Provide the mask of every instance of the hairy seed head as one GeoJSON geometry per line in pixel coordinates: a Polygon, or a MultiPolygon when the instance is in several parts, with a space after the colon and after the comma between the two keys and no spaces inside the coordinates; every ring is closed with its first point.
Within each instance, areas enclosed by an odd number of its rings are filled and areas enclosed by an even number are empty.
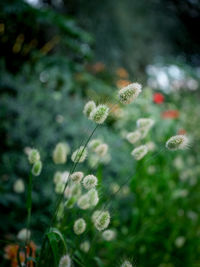
{"type": "Polygon", "coordinates": [[[148,150],[147,146],[146,145],[142,145],[134,149],[131,153],[131,155],[136,159],[134,160],[139,160],[141,159],[147,154],[148,150]]]}
{"type": "Polygon", "coordinates": [[[85,231],[86,227],[86,223],[84,219],[80,218],[76,220],[73,227],[75,234],[79,235],[83,233],[85,231]]]}
{"type": "Polygon", "coordinates": [[[98,217],[97,215],[94,221],[94,224],[97,230],[100,231],[101,231],[107,228],[110,222],[110,215],[108,211],[100,211],[98,215],[98,217]]]}
{"type": "Polygon", "coordinates": [[[55,148],[53,152],[53,160],[55,164],[62,164],[66,163],[67,158],[67,154],[68,154],[70,150],[68,144],[64,143],[58,143],[55,148]]]}
{"type": "Polygon", "coordinates": [[[107,229],[109,230],[105,230],[102,234],[103,239],[107,241],[110,241],[114,239],[116,235],[116,232],[113,230],[107,229]]]}
{"type": "Polygon", "coordinates": [[[101,144],[97,146],[95,150],[96,154],[99,154],[97,155],[101,157],[105,156],[108,151],[108,145],[106,144],[101,144]]]}
{"type": "Polygon", "coordinates": [[[80,248],[83,252],[87,253],[88,252],[90,248],[90,244],[89,241],[85,240],[87,241],[85,241],[80,244],[80,248]]]}
{"type": "Polygon", "coordinates": [[[88,200],[90,204],[90,206],[94,206],[93,207],[97,205],[99,201],[98,193],[96,189],[92,188],[94,189],[90,189],[90,192],[89,190],[87,194],[88,196],[88,200]]]}
{"type": "Polygon", "coordinates": [[[89,198],[88,194],[85,194],[81,196],[78,200],[77,204],[80,209],[85,210],[90,208],[90,205],[89,198]]]}
{"type": "Polygon", "coordinates": [[[30,164],[34,164],[36,162],[40,160],[40,155],[38,150],[36,149],[30,149],[30,151],[28,153],[28,159],[30,163],[30,164]]]}
{"type": "Polygon", "coordinates": [[[59,267],[71,267],[71,259],[69,255],[67,254],[65,255],[61,258],[59,263],[59,267]]]}
{"type": "Polygon", "coordinates": [[[132,267],[133,266],[130,261],[126,260],[122,263],[121,267],[132,267]]]}
{"type": "Polygon", "coordinates": [[[90,141],[88,145],[88,146],[91,150],[95,150],[97,147],[98,146],[103,143],[102,142],[100,139],[94,139],[90,141]]]}
{"type": "Polygon", "coordinates": [[[74,173],[70,175],[71,180],[75,183],[80,183],[84,175],[83,172],[74,172],[74,173]]]}
{"type": "Polygon", "coordinates": [[[136,143],[141,138],[141,134],[140,131],[133,131],[135,132],[131,132],[127,134],[126,139],[132,144],[136,143]]]}
{"type": "Polygon", "coordinates": [[[154,124],[155,123],[153,119],[149,118],[142,118],[138,119],[136,123],[138,128],[148,128],[150,129],[154,124]]]}
{"type": "Polygon", "coordinates": [[[189,142],[188,138],[184,135],[175,135],[177,136],[172,136],[166,143],[166,148],[170,149],[168,150],[173,150],[184,149],[188,147],[189,142]]]}
{"type": "Polygon", "coordinates": [[[84,177],[83,181],[83,185],[86,189],[90,189],[96,187],[97,183],[97,181],[98,181],[96,176],[92,175],[88,175],[84,177]]]}
{"type": "Polygon", "coordinates": [[[88,101],[84,107],[83,112],[84,113],[86,117],[90,119],[90,115],[92,111],[96,108],[96,105],[94,101],[89,101],[89,103],[88,101]]]}
{"type": "Polygon", "coordinates": [[[96,106],[98,107],[92,111],[90,115],[91,121],[92,119],[95,123],[100,124],[104,123],[104,121],[105,121],[107,117],[109,112],[109,108],[105,105],[98,105],[100,106],[96,106]]]}
{"type": "Polygon", "coordinates": [[[132,83],[125,87],[120,90],[118,96],[119,94],[119,99],[121,103],[125,104],[129,104],[135,100],[141,92],[141,84],[137,83],[132,83]]]}
{"type": "Polygon", "coordinates": [[[39,176],[42,170],[42,162],[40,160],[36,161],[33,165],[32,170],[32,174],[35,176],[39,176]]]}
{"type": "Polygon", "coordinates": [[[77,163],[77,162],[81,163],[86,159],[87,155],[87,151],[86,147],[82,146],[80,148],[74,151],[71,158],[73,162],[77,163]]]}

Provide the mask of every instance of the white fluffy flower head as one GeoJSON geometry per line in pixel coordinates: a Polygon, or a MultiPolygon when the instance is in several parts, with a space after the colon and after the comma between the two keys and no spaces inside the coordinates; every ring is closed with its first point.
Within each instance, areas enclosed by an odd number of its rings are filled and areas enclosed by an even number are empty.
{"type": "Polygon", "coordinates": [[[105,230],[102,234],[103,239],[107,241],[110,241],[114,239],[116,235],[115,231],[113,230],[107,229],[109,230],[105,230]]]}
{"type": "Polygon", "coordinates": [[[38,150],[36,149],[30,149],[30,151],[28,153],[28,159],[30,163],[30,164],[34,164],[36,162],[40,160],[40,155],[38,150]]]}
{"type": "Polygon", "coordinates": [[[108,145],[106,144],[101,144],[97,146],[95,150],[95,151],[98,155],[99,156],[101,157],[105,156],[108,151],[108,145]]]}
{"type": "Polygon", "coordinates": [[[106,119],[109,113],[109,108],[105,105],[98,105],[97,108],[94,109],[90,114],[91,121],[92,119],[95,123],[100,124],[104,123],[104,122],[106,119]]]}
{"type": "Polygon", "coordinates": [[[141,135],[140,131],[133,131],[135,132],[131,132],[127,134],[126,139],[132,144],[133,144],[140,140],[141,136],[141,135]]]}
{"type": "Polygon", "coordinates": [[[132,83],[125,87],[120,90],[119,93],[118,92],[120,102],[124,104],[129,104],[135,100],[141,92],[141,86],[142,88],[141,84],[137,83],[132,83]]]}
{"type": "Polygon", "coordinates": [[[141,159],[147,154],[148,150],[147,146],[146,145],[142,145],[134,149],[131,153],[131,155],[136,159],[134,160],[139,160],[141,159]]]}
{"type": "Polygon", "coordinates": [[[74,151],[71,157],[72,161],[76,163],[78,162],[80,163],[84,162],[85,158],[86,160],[87,154],[87,149],[83,146],[80,147],[80,148],[74,151]]]}
{"type": "Polygon", "coordinates": [[[96,187],[98,181],[96,176],[92,175],[88,175],[84,177],[83,181],[83,185],[86,189],[90,189],[96,187]]]}
{"type": "Polygon", "coordinates": [[[83,233],[85,231],[86,227],[86,223],[84,219],[80,218],[75,221],[73,229],[74,229],[75,234],[79,235],[83,233]]]}
{"type": "Polygon", "coordinates": [[[121,267],[132,267],[133,266],[130,261],[126,260],[122,263],[121,267]]]}
{"type": "Polygon", "coordinates": [[[168,148],[170,150],[186,149],[188,146],[189,142],[188,138],[184,135],[175,135],[177,136],[172,136],[166,143],[166,148],[168,148]]]}
{"type": "Polygon", "coordinates": [[[89,103],[88,101],[84,107],[83,112],[90,120],[90,115],[92,111],[96,108],[96,105],[94,101],[89,101],[89,103]]]}
{"type": "Polygon", "coordinates": [[[70,175],[71,180],[75,183],[80,183],[84,175],[83,172],[74,172],[74,173],[70,175]]]}
{"type": "Polygon", "coordinates": [[[107,228],[110,222],[110,215],[108,211],[97,211],[99,212],[94,215],[93,215],[92,219],[94,220],[94,224],[96,228],[98,231],[102,231],[107,228]]]}
{"type": "Polygon", "coordinates": [[[61,258],[59,263],[59,267],[71,267],[71,259],[69,255],[67,255],[69,254],[65,255],[61,258]]]}

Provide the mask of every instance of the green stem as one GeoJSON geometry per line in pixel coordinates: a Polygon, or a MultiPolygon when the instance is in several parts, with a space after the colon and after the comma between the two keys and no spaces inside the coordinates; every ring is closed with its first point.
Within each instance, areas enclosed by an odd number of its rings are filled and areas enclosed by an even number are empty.
{"type": "Polygon", "coordinates": [[[31,173],[29,177],[28,192],[26,205],[27,207],[27,225],[26,240],[26,244],[27,246],[30,240],[29,239],[28,230],[30,230],[31,213],[32,207],[32,175],[31,173]]]}

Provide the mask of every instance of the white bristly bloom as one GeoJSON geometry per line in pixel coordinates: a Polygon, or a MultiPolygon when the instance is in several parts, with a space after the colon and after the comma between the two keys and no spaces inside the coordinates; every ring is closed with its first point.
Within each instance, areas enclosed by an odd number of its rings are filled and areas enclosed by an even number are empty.
{"type": "Polygon", "coordinates": [[[94,224],[95,226],[98,231],[102,231],[107,228],[110,222],[110,215],[108,211],[100,211],[95,218],[93,216],[94,222],[94,224]]]}
{"type": "Polygon", "coordinates": [[[70,175],[71,180],[75,183],[80,183],[84,175],[83,172],[74,172],[74,173],[70,175]]]}
{"type": "Polygon", "coordinates": [[[91,207],[90,206],[89,198],[88,194],[85,194],[81,196],[78,200],[77,204],[80,209],[85,210],[91,207]]]}
{"type": "Polygon", "coordinates": [[[116,235],[115,231],[113,230],[107,229],[109,230],[105,230],[102,234],[103,239],[107,241],[110,241],[114,239],[116,235]]]}
{"type": "Polygon", "coordinates": [[[151,128],[154,124],[154,120],[150,118],[142,118],[138,119],[136,123],[138,128],[151,128]]]}
{"type": "Polygon", "coordinates": [[[53,152],[53,160],[55,164],[62,164],[66,163],[67,159],[67,154],[69,153],[70,149],[67,143],[58,143],[55,148],[53,152]]]}
{"type": "Polygon", "coordinates": [[[92,188],[89,192],[88,190],[87,196],[88,194],[88,199],[90,206],[94,207],[95,206],[98,204],[99,200],[98,194],[97,190],[93,188],[93,190],[92,188]]]}
{"type": "Polygon", "coordinates": [[[76,220],[74,224],[74,227],[73,228],[76,235],[80,235],[81,234],[85,231],[86,227],[86,223],[84,219],[80,218],[76,220]]]}
{"type": "Polygon", "coordinates": [[[28,231],[25,227],[24,229],[20,230],[17,235],[17,238],[22,241],[26,241],[27,238],[30,239],[31,233],[29,229],[28,231]]]}
{"type": "Polygon", "coordinates": [[[74,151],[71,157],[71,160],[76,163],[78,162],[81,163],[86,159],[87,155],[87,151],[86,147],[82,146],[80,148],[74,151]]]}
{"type": "Polygon", "coordinates": [[[101,143],[102,145],[102,141],[99,139],[94,139],[90,141],[88,145],[89,148],[93,150],[95,150],[101,143]]]}
{"type": "Polygon", "coordinates": [[[59,263],[59,267],[71,267],[71,259],[69,255],[67,255],[69,254],[65,255],[61,258],[59,263]]]}
{"type": "Polygon", "coordinates": [[[136,143],[141,138],[141,134],[140,131],[133,131],[135,132],[131,132],[127,134],[126,139],[132,144],[136,143]]]}
{"type": "Polygon", "coordinates": [[[124,104],[129,104],[135,100],[141,92],[141,86],[142,88],[141,84],[137,83],[132,83],[125,87],[120,90],[119,93],[118,92],[120,102],[124,104]]]}
{"type": "Polygon", "coordinates": [[[13,186],[13,190],[17,193],[23,193],[25,191],[25,187],[24,183],[22,179],[17,179],[14,184],[13,186]]]}
{"type": "Polygon", "coordinates": [[[141,159],[147,154],[148,150],[147,146],[146,145],[142,145],[134,149],[131,153],[131,155],[136,159],[134,160],[139,160],[141,159]]]}
{"type": "Polygon", "coordinates": [[[90,248],[90,244],[89,241],[85,241],[80,244],[80,248],[83,252],[87,253],[88,252],[90,248]]]}
{"type": "Polygon", "coordinates": [[[97,183],[97,181],[98,181],[96,176],[92,175],[88,175],[84,177],[83,181],[83,185],[86,189],[90,189],[96,187],[97,183]]]}
{"type": "Polygon", "coordinates": [[[126,260],[122,263],[121,267],[132,267],[133,266],[130,261],[126,260]]]}
{"type": "Polygon", "coordinates": [[[97,146],[95,150],[96,154],[99,154],[97,155],[101,157],[105,156],[108,151],[108,145],[106,144],[101,144],[97,146]]]}
{"type": "Polygon", "coordinates": [[[166,143],[166,148],[168,148],[170,150],[186,149],[188,146],[189,142],[188,138],[184,135],[175,135],[177,136],[172,136],[166,143]]]}
{"type": "Polygon", "coordinates": [[[83,112],[85,116],[89,119],[90,119],[90,115],[92,111],[96,108],[96,105],[94,101],[89,101],[89,103],[88,101],[84,107],[83,112]]]}
{"type": "Polygon", "coordinates": [[[104,123],[104,122],[106,119],[109,113],[109,108],[105,105],[100,105],[90,113],[90,117],[92,121],[93,120],[95,123],[100,124],[104,123]]]}

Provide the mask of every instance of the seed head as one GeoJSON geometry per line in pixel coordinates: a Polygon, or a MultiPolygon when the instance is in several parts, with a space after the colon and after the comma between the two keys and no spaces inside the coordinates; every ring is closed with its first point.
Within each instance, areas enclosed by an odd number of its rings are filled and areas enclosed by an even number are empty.
{"type": "Polygon", "coordinates": [[[135,100],[141,92],[141,84],[137,83],[132,83],[125,87],[120,90],[118,96],[119,94],[119,99],[121,103],[125,104],[129,104],[135,100]]]}
{"type": "Polygon", "coordinates": [[[94,139],[90,141],[88,145],[89,148],[93,150],[95,150],[101,143],[102,145],[102,141],[99,139],[94,139]]]}
{"type": "Polygon", "coordinates": [[[71,259],[69,255],[67,254],[65,255],[61,258],[59,263],[59,267],[71,267],[71,259]]]}
{"type": "Polygon", "coordinates": [[[92,111],[96,108],[96,105],[94,101],[89,101],[89,103],[88,101],[84,107],[83,112],[88,119],[90,119],[90,115],[92,111]]]}
{"type": "Polygon", "coordinates": [[[86,189],[90,189],[96,187],[97,183],[97,181],[98,181],[96,176],[92,175],[87,175],[83,180],[83,185],[86,189]]]}
{"type": "Polygon", "coordinates": [[[81,196],[78,200],[77,204],[80,209],[85,210],[91,207],[90,206],[89,198],[88,194],[85,194],[81,196]]]}
{"type": "Polygon", "coordinates": [[[149,118],[142,118],[138,119],[136,123],[138,128],[146,128],[150,129],[154,124],[155,123],[153,119],[149,118]]]}
{"type": "Polygon", "coordinates": [[[80,248],[83,252],[87,253],[88,252],[90,248],[90,244],[89,241],[85,241],[80,244],[80,248]]]}
{"type": "Polygon", "coordinates": [[[139,160],[141,159],[147,154],[148,150],[147,146],[146,145],[142,145],[134,149],[131,153],[131,155],[136,159],[134,160],[139,160]]]}
{"type": "Polygon", "coordinates": [[[122,263],[121,267],[132,267],[133,266],[130,261],[126,260],[122,263]]]}
{"type": "Polygon", "coordinates": [[[87,196],[88,194],[88,199],[90,206],[96,206],[99,201],[98,193],[96,189],[92,188],[94,189],[91,189],[89,192],[88,190],[87,196]]]}
{"type": "Polygon", "coordinates": [[[81,163],[86,159],[87,155],[87,149],[83,146],[80,147],[80,148],[74,151],[72,155],[71,160],[76,163],[79,162],[77,163],[81,163]]]}
{"type": "Polygon", "coordinates": [[[135,132],[131,132],[127,134],[126,139],[132,144],[136,143],[141,138],[141,134],[140,131],[133,131],[135,132]]]}
{"type": "Polygon", "coordinates": [[[32,170],[32,174],[35,176],[39,176],[42,170],[42,162],[40,160],[36,161],[33,165],[32,170]]]}
{"type": "Polygon", "coordinates": [[[36,149],[30,149],[29,153],[28,154],[28,159],[30,163],[30,164],[34,164],[36,162],[40,160],[40,155],[38,150],[36,149]]]}
{"type": "Polygon", "coordinates": [[[62,164],[66,163],[67,157],[68,152],[69,154],[69,146],[65,143],[58,143],[55,148],[53,152],[53,160],[55,164],[62,164]]]}
{"type": "Polygon", "coordinates": [[[105,156],[108,151],[108,145],[106,144],[101,144],[97,146],[95,150],[95,151],[98,155],[99,156],[101,157],[105,156]]]}
{"type": "Polygon", "coordinates": [[[30,230],[29,230],[25,228],[23,229],[22,229],[18,232],[17,237],[19,240],[24,241],[28,238],[29,240],[31,235],[31,234],[30,230]]]}
{"type": "Polygon", "coordinates": [[[73,229],[74,229],[75,234],[79,235],[83,233],[85,231],[86,227],[86,223],[84,219],[80,218],[75,221],[73,229]]]}
{"type": "Polygon", "coordinates": [[[115,231],[111,230],[105,230],[102,234],[103,239],[107,241],[110,241],[114,239],[116,235],[115,231]]]}
{"type": "Polygon", "coordinates": [[[107,228],[110,222],[110,215],[108,211],[100,211],[98,215],[94,220],[94,224],[96,228],[98,231],[102,231],[107,228]]]}
{"type": "Polygon", "coordinates": [[[24,183],[22,179],[17,179],[14,184],[13,187],[14,191],[17,193],[23,193],[25,191],[25,187],[24,183]]]}
{"type": "Polygon", "coordinates": [[[98,107],[94,109],[90,114],[90,115],[91,121],[92,119],[95,123],[99,124],[102,124],[106,119],[108,115],[109,111],[109,108],[105,105],[98,105],[100,106],[96,106],[98,107]]]}
{"type": "Polygon", "coordinates": [[[182,150],[188,147],[189,142],[188,138],[184,135],[175,135],[177,136],[172,136],[166,143],[166,148],[168,148],[170,150],[175,150],[182,149],[182,150]]]}
{"type": "Polygon", "coordinates": [[[73,172],[75,173],[71,174],[70,179],[71,177],[71,180],[75,183],[80,183],[84,175],[83,172],[73,172]]]}

